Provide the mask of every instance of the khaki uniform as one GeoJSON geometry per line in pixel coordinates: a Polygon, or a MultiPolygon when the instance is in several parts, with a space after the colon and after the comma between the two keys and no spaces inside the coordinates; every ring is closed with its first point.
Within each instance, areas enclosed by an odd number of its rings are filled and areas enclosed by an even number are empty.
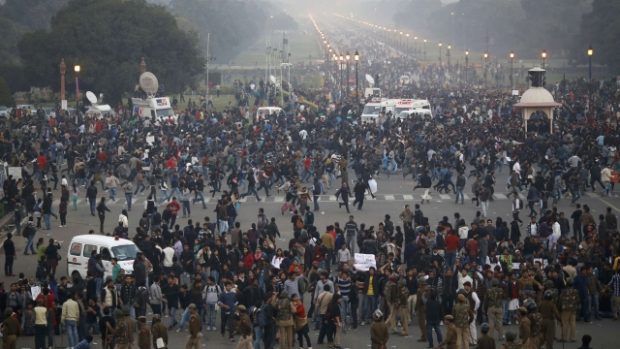
{"type": "Polygon", "coordinates": [[[248,315],[244,313],[241,313],[237,327],[237,331],[241,336],[236,349],[253,349],[252,336],[252,324],[250,319],[248,315]]]}
{"type": "Polygon", "coordinates": [[[385,321],[389,329],[392,333],[396,331],[396,320],[398,308],[399,301],[398,292],[398,284],[391,280],[385,284],[384,292],[385,300],[389,309],[389,313],[388,317],[385,321]]]}
{"type": "Polygon", "coordinates": [[[116,326],[114,332],[114,337],[115,349],[129,349],[131,346],[131,341],[129,324],[128,320],[131,320],[127,316],[123,316],[117,321],[116,326]]]}
{"type": "Polygon", "coordinates": [[[492,287],[487,294],[488,307],[487,311],[489,328],[489,334],[493,336],[495,330],[498,334],[499,338],[503,338],[503,306],[502,302],[505,298],[503,289],[499,287],[492,287]]]}
{"type": "Polygon", "coordinates": [[[526,316],[521,316],[519,320],[519,337],[523,345],[524,349],[530,348],[529,343],[531,335],[531,323],[530,319],[526,316]]]}
{"type": "Polygon", "coordinates": [[[190,335],[186,344],[186,349],[201,349],[201,341],[200,339],[202,335],[201,331],[202,327],[201,320],[197,314],[191,314],[189,322],[189,329],[190,335]]]}
{"type": "Polygon", "coordinates": [[[561,330],[561,339],[564,341],[576,341],[576,314],[579,303],[579,298],[577,290],[573,288],[567,288],[561,291],[559,302],[560,306],[561,330]]]}
{"type": "Polygon", "coordinates": [[[455,304],[453,313],[454,319],[454,323],[457,335],[457,349],[469,349],[471,337],[470,332],[470,323],[473,318],[473,314],[469,305],[466,301],[465,303],[459,303],[455,304]]]}
{"type": "Polygon", "coordinates": [[[538,312],[533,312],[528,315],[531,323],[530,326],[530,337],[528,342],[530,349],[539,349],[542,341],[543,331],[543,320],[541,314],[538,312]]]}
{"type": "Polygon", "coordinates": [[[16,320],[13,316],[9,316],[6,320],[4,320],[2,324],[3,344],[3,349],[16,349],[16,344],[17,338],[20,334],[20,325],[17,319],[16,320]]]}
{"type": "Polygon", "coordinates": [[[402,327],[402,336],[408,336],[408,319],[408,304],[407,306],[409,296],[409,292],[405,284],[401,283],[399,286],[399,296],[397,309],[400,319],[402,327]]]}
{"type": "Polygon", "coordinates": [[[140,324],[139,327],[140,327],[138,335],[138,348],[141,349],[151,349],[152,340],[151,337],[151,332],[146,326],[146,324],[140,324]]]}
{"type": "Polygon", "coordinates": [[[523,345],[519,343],[504,343],[502,347],[502,349],[523,349],[523,345]]]}
{"type": "Polygon", "coordinates": [[[168,331],[165,325],[160,321],[152,325],[151,331],[153,343],[153,348],[157,349],[157,345],[156,343],[158,338],[162,338],[163,341],[166,348],[168,345],[168,331]]]}
{"type": "Polygon", "coordinates": [[[553,344],[555,337],[555,326],[556,328],[555,320],[560,318],[560,315],[555,304],[550,300],[545,300],[541,302],[540,308],[540,312],[543,320],[543,330],[541,334],[541,342],[540,344],[544,343],[547,349],[553,349],[553,344]]]}
{"type": "Polygon", "coordinates": [[[387,325],[382,321],[373,321],[370,327],[371,343],[371,349],[387,349],[387,343],[389,339],[389,331],[387,325]]]}
{"type": "Polygon", "coordinates": [[[421,333],[421,337],[418,341],[426,341],[426,312],[425,293],[428,288],[424,285],[420,285],[418,289],[415,308],[416,312],[416,316],[418,319],[418,323],[421,333]]]}
{"type": "Polygon", "coordinates": [[[458,333],[457,328],[453,323],[449,323],[447,327],[447,331],[445,339],[439,346],[440,347],[444,347],[447,349],[457,349],[458,333]]]}

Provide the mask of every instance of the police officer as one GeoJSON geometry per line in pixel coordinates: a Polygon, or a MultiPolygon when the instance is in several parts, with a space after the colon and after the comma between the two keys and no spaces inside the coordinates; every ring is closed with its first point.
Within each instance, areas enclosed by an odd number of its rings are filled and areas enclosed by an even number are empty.
{"type": "Polygon", "coordinates": [[[543,331],[541,335],[541,344],[544,342],[546,349],[553,349],[553,342],[555,338],[555,329],[556,325],[555,320],[560,320],[560,315],[557,309],[556,305],[553,300],[553,292],[550,290],[546,290],[544,293],[544,299],[541,303],[539,308],[543,321],[543,331]]]}
{"type": "Polygon", "coordinates": [[[446,326],[447,330],[446,336],[444,340],[438,346],[438,348],[457,349],[457,342],[458,338],[457,329],[454,323],[454,317],[449,314],[444,316],[444,322],[446,326]]]}
{"type": "Polygon", "coordinates": [[[383,314],[380,310],[376,310],[373,314],[373,322],[370,327],[371,343],[371,349],[386,349],[389,338],[389,334],[388,327],[383,320],[383,314]]]}
{"type": "Polygon", "coordinates": [[[579,298],[578,291],[572,287],[572,279],[567,282],[567,287],[561,291],[559,298],[561,325],[561,340],[564,342],[568,341],[572,342],[576,342],[576,315],[579,304],[579,298]]]}
{"type": "Polygon", "coordinates": [[[151,332],[146,323],[146,316],[138,316],[138,349],[151,349],[151,332]]]}
{"type": "Polygon", "coordinates": [[[422,276],[418,280],[418,288],[415,307],[416,315],[421,333],[421,337],[417,342],[427,342],[426,333],[426,298],[428,295],[428,289],[426,281],[422,276]]]}
{"type": "Polygon", "coordinates": [[[130,349],[131,347],[130,337],[129,312],[127,308],[125,308],[116,315],[119,315],[116,326],[114,330],[114,337],[115,349],[130,349]]]}
{"type": "Polygon", "coordinates": [[[530,321],[530,337],[528,343],[527,349],[539,349],[540,347],[541,339],[543,335],[542,327],[543,325],[543,321],[541,313],[538,311],[538,307],[536,303],[533,299],[529,298],[524,301],[524,304],[527,309],[528,313],[528,317],[530,321]]]}
{"type": "Polygon", "coordinates": [[[505,336],[506,336],[506,343],[503,344],[502,349],[521,349],[523,348],[522,344],[516,342],[516,334],[513,332],[507,332],[505,336]]]}
{"type": "Polygon", "coordinates": [[[487,308],[488,321],[490,329],[490,334],[493,338],[494,331],[496,331],[498,335],[498,339],[503,339],[503,302],[506,297],[504,290],[500,286],[499,280],[493,279],[491,282],[491,287],[487,293],[487,302],[488,310],[487,308]]]}
{"type": "Polygon", "coordinates": [[[166,326],[161,322],[161,318],[159,314],[154,314],[152,322],[151,331],[153,343],[153,348],[162,349],[162,346],[158,347],[157,341],[160,337],[163,343],[163,348],[166,348],[168,345],[168,330],[166,326]]]}
{"type": "Polygon", "coordinates": [[[529,343],[531,335],[531,322],[528,316],[528,312],[525,307],[521,307],[518,309],[519,319],[519,337],[523,348],[526,349],[530,347],[529,343]]]}

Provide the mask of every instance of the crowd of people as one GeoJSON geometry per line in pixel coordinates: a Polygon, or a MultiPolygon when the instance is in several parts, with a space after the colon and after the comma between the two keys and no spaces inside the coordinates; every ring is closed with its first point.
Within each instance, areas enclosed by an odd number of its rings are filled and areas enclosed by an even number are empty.
{"type": "MultiPolygon", "coordinates": [[[[576,342],[576,321],[587,323],[606,317],[617,319],[620,309],[619,236],[617,219],[611,207],[596,219],[587,204],[581,203],[584,192],[600,190],[602,195],[613,196],[620,169],[617,125],[619,98],[616,80],[594,85],[581,81],[563,82],[549,88],[562,105],[553,116],[554,134],[540,119],[524,134],[521,119],[511,107],[517,101],[496,90],[437,84],[442,67],[409,65],[395,57],[388,64],[377,59],[368,71],[390,71],[393,79],[412,69],[417,79],[406,86],[385,81],[384,95],[424,96],[433,104],[435,118],[402,120],[385,114],[381,124],[360,124],[358,104],[349,99],[333,104],[329,91],[298,91],[285,99],[285,112],[257,120],[247,103],[221,111],[189,102],[176,123],[161,123],[132,114],[131,109],[118,108],[117,114],[101,118],[38,111],[30,115],[15,114],[5,120],[0,137],[1,151],[8,167],[23,167],[19,178],[2,175],[5,211],[13,212],[16,231],[27,240],[23,253],[36,255],[36,274],[19,272],[19,281],[0,287],[3,342],[6,348],[15,348],[17,336],[34,335],[35,349],[52,347],[65,337],[69,347],[82,349],[98,337],[105,348],[164,348],[182,345],[169,343],[169,331],[189,332],[186,348],[199,348],[218,331],[240,348],[286,349],[324,345],[341,349],[346,331],[368,325],[373,349],[386,349],[390,334],[413,336],[430,347],[491,349],[501,340],[506,348],[551,349],[555,341],[576,342]],[[62,229],[80,197],[87,198],[91,215],[99,217],[99,233],[133,239],[140,250],[129,274],[117,262],[107,274],[97,253],[89,258],[87,274],[57,275],[60,246],[52,239],[34,241],[38,230],[50,230],[57,212],[62,229]],[[396,163],[403,177],[412,176],[426,192],[420,202],[405,206],[401,212],[387,212],[382,222],[362,222],[355,215],[320,227],[313,214],[320,210],[318,195],[337,194],[348,213],[350,195],[357,210],[362,210],[370,180],[386,171],[385,163],[396,163]],[[469,180],[477,215],[468,221],[458,213],[432,223],[423,211],[434,209],[423,204],[431,189],[456,193],[456,203],[465,204],[463,193],[469,180]],[[283,192],[282,217],[267,217],[261,208],[253,222],[237,220],[243,197],[254,195],[259,202],[264,197],[283,192]],[[512,194],[512,222],[489,215],[496,186],[507,187],[512,194]],[[125,199],[125,208],[112,232],[106,228],[107,200],[125,199]],[[147,195],[147,204],[138,222],[128,221],[135,195],[147,195]],[[376,256],[376,266],[361,269],[355,267],[354,252],[376,256]],[[195,203],[206,209],[205,194],[217,199],[209,211],[194,212],[195,203]],[[570,199],[575,208],[570,213],[558,210],[556,204],[570,199]],[[496,172],[509,171],[509,183],[496,183],[496,172]],[[518,333],[506,331],[504,326],[518,324],[518,333]],[[302,107],[301,99],[314,103],[318,108],[302,107]],[[523,221],[518,213],[527,205],[529,209],[523,221]],[[55,207],[54,194],[59,189],[60,203],[55,207]],[[286,238],[286,245],[278,245],[280,236],[286,238]]],[[[13,276],[13,262],[19,252],[10,233],[3,244],[5,276],[13,276]]],[[[249,81],[244,89],[265,100],[273,97],[264,83],[251,90],[249,81]]]]}

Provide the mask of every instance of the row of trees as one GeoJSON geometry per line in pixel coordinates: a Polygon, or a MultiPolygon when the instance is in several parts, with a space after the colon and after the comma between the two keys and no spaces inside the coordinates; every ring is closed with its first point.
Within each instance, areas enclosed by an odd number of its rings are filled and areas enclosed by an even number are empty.
{"type": "Polygon", "coordinates": [[[557,57],[565,57],[577,63],[586,62],[585,50],[590,44],[594,45],[597,59],[619,72],[620,62],[614,59],[620,51],[620,47],[615,44],[620,35],[620,1],[616,0],[462,0],[443,6],[436,0],[397,0],[393,16],[395,23],[401,28],[409,28],[414,32],[464,48],[481,51],[487,50],[498,55],[514,50],[519,53],[519,57],[532,58],[539,57],[541,50],[545,49],[557,57]]]}
{"type": "Polygon", "coordinates": [[[158,76],[168,92],[176,92],[193,85],[204,69],[206,41],[206,33],[211,33],[211,55],[217,57],[218,62],[228,61],[260,36],[266,30],[297,25],[286,15],[273,9],[263,1],[222,0],[172,0],[153,4],[152,0],[8,0],[0,8],[0,27],[4,33],[0,44],[0,81],[5,80],[12,91],[28,90],[30,86],[50,86],[57,91],[59,87],[59,61],[64,57],[67,67],[67,90],[72,91],[73,65],[81,65],[80,87],[104,94],[108,103],[117,103],[125,93],[132,91],[136,84],[140,59],[145,57],[149,70],[158,76]],[[277,20],[269,29],[265,25],[269,18],[277,20]]]}

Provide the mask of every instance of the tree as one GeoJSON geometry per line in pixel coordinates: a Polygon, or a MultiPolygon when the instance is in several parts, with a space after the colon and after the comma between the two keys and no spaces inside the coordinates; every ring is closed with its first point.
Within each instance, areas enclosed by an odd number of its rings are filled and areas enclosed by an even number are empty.
{"type": "Polygon", "coordinates": [[[4,78],[0,77],[0,104],[2,105],[9,106],[13,105],[13,99],[9,87],[4,78]]]}
{"type": "MultiPolygon", "coordinates": [[[[174,17],[161,6],[150,5],[142,0],[72,0],[53,17],[50,31],[41,30],[24,35],[18,46],[28,82],[34,86],[58,86],[58,65],[61,58],[65,58],[68,67],[78,64],[82,67],[79,78],[81,88],[104,93],[107,102],[119,102],[124,93],[133,90],[138,78],[138,66],[141,57],[145,57],[149,70],[156,74],[169,91],[178,91],[191,83],[194,78],[203,68],[204,61],[198,52],[196,36],[180,30],[174,17]]],[[[73,69],[68,68],[68,74],[72,75],[73,69]]]]}
{"type": "Polygon", "coordinates": [[[594,56],[595,62],[608,65],[611,74],[620,74],[620,60],[617,59],[620,55],[620,46],[617,45],[620,40],[620,19],[618,15],[620,12],[620,2],[616,0],[594,0],[592,6],[592,11],[584,16],[581,26],[581,34],[578,41],[578,46],[572,51],[575,52],[574,57],[584,61],[586,58],[585,53],[588,46],[592,45],[594,49],[594,56]]]}

